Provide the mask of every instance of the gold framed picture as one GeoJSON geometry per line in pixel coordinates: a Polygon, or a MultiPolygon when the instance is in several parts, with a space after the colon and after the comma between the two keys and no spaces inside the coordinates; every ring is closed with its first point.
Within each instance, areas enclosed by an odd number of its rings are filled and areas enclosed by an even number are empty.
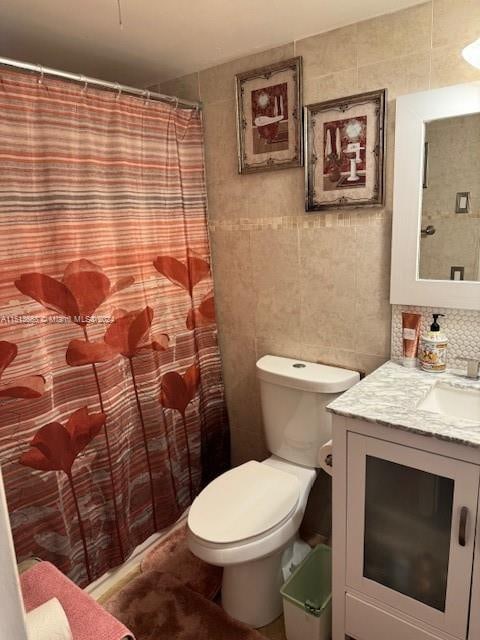
{"type": "Polygon", "coordinates": [[[303,150],[301,113],[302,93],[302,61],[300,56],[291,59],[239,74],[236,78],[238,156],[240,174],[262,171],[303,166],[303,150]]]}
{"type": "Polygon", "coordinates": [[[374,91],[306,106],[304,110],[305,130],[306,176],[305,211],[317,211],[335,208],[374,206],[384,205],[385,181],[385,135],[386,89],[374,91]]]}

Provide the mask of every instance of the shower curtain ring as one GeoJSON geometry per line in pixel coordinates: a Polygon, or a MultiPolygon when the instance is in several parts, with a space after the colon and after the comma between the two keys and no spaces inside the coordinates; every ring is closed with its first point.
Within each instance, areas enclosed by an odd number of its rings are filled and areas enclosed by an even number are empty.
{"type": "Polygon", "coordinates": [[[79,81],[85,83],[83,84],[82,93],[86,92],[86,91],[88,87],[88,81],[86,77],[82,73],[79,77],[79,81]]]}
{"type": "Polygon", "coordinates": [[[144,94],[145,99],[144,101],[144,105],[148,105],[148,101],[150,100],[150,93],[152,93],[148,90],[145,90],[143,96],[144,94]]]}
{"type": "Polygon", "coordinates": [[[40,77],[38,79],[38,84],[41,85],[43,84],[44,76],[44,69],[42,65],[38,65],[38,73],[40,73],[40,77]]]}
{"type": "Polygon", "coordinates": [[[120,97],[122,92],[122,88],[120,84],[121,83],[115,82],[115,87],[117,91],[116,99],[117,101],[120,97]]]}

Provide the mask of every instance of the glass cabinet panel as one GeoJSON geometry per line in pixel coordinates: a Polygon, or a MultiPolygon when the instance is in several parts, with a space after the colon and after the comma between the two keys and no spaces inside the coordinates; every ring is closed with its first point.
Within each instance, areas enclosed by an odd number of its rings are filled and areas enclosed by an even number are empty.
{"type": "Polygon", "coordinates": [[[436,453],[349,431],[347,438],[347,487],[346,504],[347,540],[346,585],[359,597],[365,596],[374,600],[376,606],[393,608],[398,615],[406,615],[460,640],[465,640],[467,632],[480,470],[479,466],[436,453]]]}
{"type": "Polygon", "coordinates": [[[365,504],[363,576],[443,612],[445,611],[454,495],[454,480],[367,454],[365,472],[365,504]]]}

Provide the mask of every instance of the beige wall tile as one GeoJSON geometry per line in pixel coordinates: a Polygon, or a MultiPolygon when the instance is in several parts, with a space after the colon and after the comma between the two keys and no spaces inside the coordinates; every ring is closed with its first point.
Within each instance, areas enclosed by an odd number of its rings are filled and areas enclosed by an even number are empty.
{"type": "Polygon", "coordinates": [[[302,337],[303,342],[316,343],[321,346],[351,350],[355,349],[355,336],[351,323],[355,313],[355,298],[343,296],[333,299],[326,296],[321,290],[318,295],[312,294],[310,298],[302,298],[301,319],[303,332],[302,337]]]}
{"type": "Polygon", "coordinates": [[[196,101],[200,99],[199,90],[199,82],[198,73],[194,73],[159,84],[156,90],[167,95],[171,95],[188,100],[196,101]]]}
{"type": "Polygon", "coordinates": [[[298,245],[298,229],[288,229],[287,230],[265,231],[252,232],[252,267],[253,285],[256,291],[255,313],[256,333],[257,337],[268,335],[274,337],[285,335],[292,339],[297,339],[300,335],[299,317],[300,313],[299,262],[298,245]]]}
{"type": "Polygon", "coordinates": [[[265,456],[265,449],[261,418],[259,398],[259,391],[255,375],[255,369],[256,355],[254,338],[231,333],[229,330],[220,333],[219,339],[223,368],[227,406],[229,416],[233,457],[238,456],[238,449],[243,448],[246,455],[261,459],[265,456]]]}
{"type": "Polygon", "coordinates": [[[235,75],[239,73],[267,65],[279,61],[293,57],[294,47],[292,43],[282,46],[232,61],[232,62],[217,66],[200,72],[200,93],[202,102],[206,104],[219,101],[232,100],[235,98],[235,75]]]}
{"type": "Polygon", "coordinates": [[[431,41],[432,17],[432,2],[427,3],[365,21],[358,24],[358,64],[361,66],[408,55],[418,52],[425,52],[430,49],[431,41]]]}
{"type": "Polygon", "coordinates": [[[228,220],[235,220],[246,217],[246,208],[245,204],[249,194],[248,183],[239,174],[230,179],[226,179],[207,181],[208,199],[208,211],[207,213],[209,221],[228,220]]]}
{"type": "MultiPolygon", "coordinates": [[[[222,361],[225,379],[227,383],[227,396],[229,400],[233,398],[243,398],[243,404],[257,404],[258,390],[255,377],[255,367],[256,359],[255,340],[253,335],[240,335],[226,327],[219,335],[219,344],[222,355],[222,361]],[[244,402],[247,397],[249,402],[244,402]]],[[[241,421],[236,420],[235,416],[231,416],[232,423],[238,428],[242,426],[251,430],[257,430],[258,421],[255,420],[248,424],[241,424],[241,421]]]]}
{"type": "Polygon", "coordinates": [[[355,348],[364,353],[377,356],[383,356],[387,360],[390,352],[391,326],[391,306],[388,301],[380,301],[371,296],[365,300],[357,299],[356,304],[355,313],[351,320],[355,339],[355,348]]]}
{"type": "Polygon", "coordinates": [[[379,356],[363,353],[356,351],[320,345],[316,343],[314,344],[302,344],[303,351],[302,358],[307,361],[311,361],[358,370],[368,375],[382,364],[388,360],[389,356],[379,356]]]}
{"type": "Polygon", "coordinates": [[[300,273],[302,341],[307,344],[319,344],[333,347],[353,350],[355,342],[354,334],[350,325],[355,309],[355,227],[331,227],[302,230],[300,236],[300,273]]]}
{"type": "Polygon", "coordinates": [[[333,347],[316,342],[311,343],[304,343],[301,345],[302,351],[301,357],[306,361],[317,362],[333,366],[337,366],[357,370],[357,355],[355,351],[351,350],[333,347]]]}
{"type": "Polygon", "coordinates": [[[358,92],[388,88],[388,96],[390,100],[400,95],[429,89],[430,59],[430,52],[420,53],[363,66],[358,67],[358,92]]]}
{"type": "Polygon", "coordinates": [[[358,369],[362,371],[367,375],[372,372],[383,364],[390,359],[390,352],[384,356],[376,356],[371,354],[357,353],[357,361],[358,369]]]}
{"type": "MultiPolygon", "coordinates": [[[[290,335],[286,334],[278,336],[273,336],[269,334],[267,335],[256,338],[256,356],[257,360],[266,355],[272,355],[281,356],[294,359],[302,359],[304,351],[303,346],[299,340],[293,339],[290,335]]],[[[299,317],[296,322],[300,322],[299,317]]]]}
{"type": "Polygon", "coordinates": [[[356,24],[303,39],[295,42],[295,55],[302,56],[305,76],[319,76],[336,72],[357,66],[357,29],[356,24]]]}
{"type": "Polygon", "coordinates": [[[433,46],[436,47],[448,45],[453,45],[462,46],[474,40],[480,36],[479,25],[480,27],[480,3],[476,0],[434,0],[433,5],[433,46]]]}
{"type": "Polygon", "coordinates": [[[235,341],[240,340],[240,336],[254,336],[254,329],[255,291],[253,285],[253,272],[251,260],[250,237],[250,232],[246,231],[241,232],[235,231],[216,230],[210,232],[212,255],[212,267],[217,318],[220,330],[226,329],[235,337],[235,341]]]}
{"type": "Polygon", "coordinates": [[[356,259],[356,296],[358,300],[368,302],[372,299],[383,303],[389,301],[390,271],[391,241],[391,220],[389,219],[377,224],[357,227],[355,247],[356,259]]]}
{"type": "Polygon", "coordinates": [[[234,102],[232,100],[228,102],[204,105],[203,117],[204,121],[205,151],[206,173],[210,184],[226,180],[231,180],[238,176],[237,146],[235,112],[234,102]]]}
{"type": "Polygon", "coordinates": [[[354,293],[355,285],[355,227],[349,226],[347,227],[330,227],[311,229],[303,229],[300,233],[300,257],[302,290],[307,298],[314,296],[321,292],[328,296],[333,296],[337,294],[350,296],[354,293]]]}
{"type": "Polygon", "coordinates": [[[264,172],[243,176],[245,185],[248,190],[246,203],[247,209],[247,216],[251,218],[257,218],[304,215],[304,172],[302,168],[264,172]]]}
{"type": "Polygon", "coordinates": [[[237,466],[251,460],[256,460],[261,461],[267,458],[269,454],[264,440],[263,433],[259,433],[254,431],[231,429],[231,455],[232,465],[237,466]]]}
{"type": "MultiPolygon", "coordinates": [[[[480,80],[480,71],[467,63],[461,56],[461,48],[457,45],[436,48],[432,50],[431,88],[436,88],[449,85],[480,80]]],[[[480,22],[477,30],[480,34],[480,22]]]]}
{"type": "Polygon", "coordinates": [[[349,95],[356,93],[357,85],[357,68],[354,67],[346,70],[325,75],[312,77],[310,74],[304,75],[304,104],[310,104],[349,95]]]}

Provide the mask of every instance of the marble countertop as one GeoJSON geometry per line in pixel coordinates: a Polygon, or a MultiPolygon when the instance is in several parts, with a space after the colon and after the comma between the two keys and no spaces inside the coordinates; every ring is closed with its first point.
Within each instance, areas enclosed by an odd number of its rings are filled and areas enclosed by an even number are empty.
{"type": "Polygon", "coordinates": [[[398,363],[391,361],[383,365],[332,402],[327,408],[332,413],[376,423],[475,447],[480,447],[480,422],[452,417],[425,410],[417,409],[417,405],[424,399],[432,387],[439,381],[455,387],[480,390],[480,380],[470,380],[459,372],[433,373],[424,372],[417,368],[407,368],[398,363]]]}

